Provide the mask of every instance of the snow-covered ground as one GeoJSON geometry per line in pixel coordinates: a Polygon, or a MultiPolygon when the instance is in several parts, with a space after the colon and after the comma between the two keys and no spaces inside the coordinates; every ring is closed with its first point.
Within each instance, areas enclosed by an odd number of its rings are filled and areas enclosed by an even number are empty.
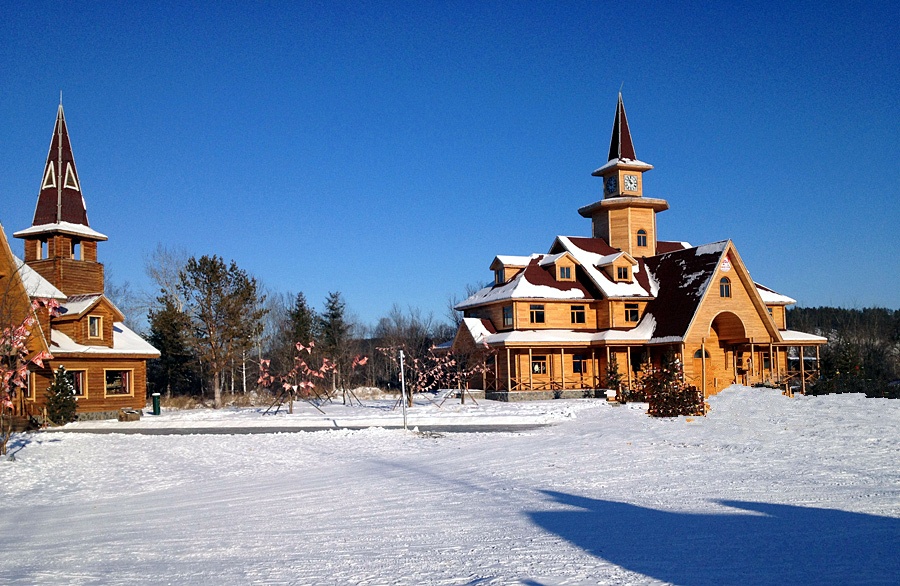
{"type": "MultiPolygon", "coordinates": [[[[851,395],[787,398],[774,391],[734,387],[713,398],[708,418],[651,419],[634,406],[611,406],[600,400],[547,401],[542,403],[417,406],[409,416],[426,422],[432,413],[472,419],[519,415],[555,425],[517,432],[428,434],[379,429],[245,435],[150,435],[41,433],[14,439],[15,462],[0,462],[0,584],[650,584],[900,584],[900,402],[851,395]]],[[[255,410],[218,412],[213,417],[231,423],[262,418],[255,410]]],[[[203,420],[208,411],[161,415],[172,420],[203,420]]],[[[388,419],[399,416],[382,405],[368,408],[388,419]]],[[[331,407],[359,417],[362,408],[331,407]]],[[[304,407],[295,417],[314,417],[304,407]]]]}

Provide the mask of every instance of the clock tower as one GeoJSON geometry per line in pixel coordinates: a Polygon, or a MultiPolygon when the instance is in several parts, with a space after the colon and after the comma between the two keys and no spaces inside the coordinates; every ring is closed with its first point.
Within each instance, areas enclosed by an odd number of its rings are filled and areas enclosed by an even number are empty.
{"type": "Polygon", "coordinates": [[[626,252],[636,258],[656,255],[657,232],[656,227],[656,213],[668,209],[668,203],[662,199],[643,197],[642,174],[654,167],[637,159],[634,148],[621,93],[618,100],[607,162],[591,174],[602,179],[603,199],[578,210],[581,215],[592,220],[592,237],[605,239],[610,246],[626,252]]]}

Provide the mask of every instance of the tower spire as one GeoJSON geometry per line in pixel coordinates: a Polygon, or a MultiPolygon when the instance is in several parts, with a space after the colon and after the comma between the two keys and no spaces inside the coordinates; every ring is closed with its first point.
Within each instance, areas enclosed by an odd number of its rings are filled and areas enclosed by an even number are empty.
{"type": "Polygon", "coordinates": [[[618,100],[613,128],[609,152],[608,161],[616,159],[622,159],[637,160],[625,111],[621,90],[618,95],[618,100]]]}
{"type": "Polygon", "coordinates": [[[37,203],[33,222],[34,226],[63,223],[77,224],[89,227],[88,218],[66,124],[62,103],[60,102],[37,203]]]}

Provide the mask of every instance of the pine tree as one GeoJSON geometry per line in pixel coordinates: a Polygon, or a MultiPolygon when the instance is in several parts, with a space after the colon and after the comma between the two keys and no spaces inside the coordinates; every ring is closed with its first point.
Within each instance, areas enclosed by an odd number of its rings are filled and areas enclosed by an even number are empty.
{"type": "Polygon", "coordinates": [[[190,332],[191,322],[186,314],[178,309],[176,301],[167,293],[158,298],[159,308],[150,312],[149,318],[150,324],[149,342],[161,352],[160,357],[149,362],[148,367],[148,378],[155,392],[164,392],[170,397],[174,394],[188,394],[196,386],[197,380],[196,364],[197,360],[190,346],[190,332]]]}
{"type": "Polygon", "coordinates": [[[624,376],[619,372],[617,359],[615,353],[611,353],[604,381],[606,389],[615,390],[617,399],[622,399],[622,386],[624,382],[624,376]]]}
{"type": "Polygon", "coordinates": [[[53,381],[47,392],[47,417],[53,423],[62,425],[75,420],[76,416],[76,403],[74,382],[71,374],[67,373],[64,366],[60,366],[54,374],[53,381]]]}
{"type": "Polygon", "coordinates": [[[334,388],[343,387],[344,383],[343,376],[347,373],[348,361],[352,354],[350,346],[350,334],[351,328],[346,316],[346,305],[340,292],[330,292],[326,300],[325,308],[319,319],[319,344],[324,356],[330,359],[336,367],[332,372],[334,388]]]}

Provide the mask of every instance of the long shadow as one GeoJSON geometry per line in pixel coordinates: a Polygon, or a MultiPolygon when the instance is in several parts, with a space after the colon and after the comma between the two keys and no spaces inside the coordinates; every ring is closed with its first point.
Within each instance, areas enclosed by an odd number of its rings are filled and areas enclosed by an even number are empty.
{"type": "Polygon", "coordinates": [[[587,498],[553,491],[542,491],[556,501],[577,508],[573,510],[530,512],[529,516],[537,525],[562,537],[593,555],[635,572],[674,584],[900,584],[900,519],[835,510],[752,502],[718,501],[724,505],[742,510],[731,513],[674,513],[617,502],[587,498]]]}

